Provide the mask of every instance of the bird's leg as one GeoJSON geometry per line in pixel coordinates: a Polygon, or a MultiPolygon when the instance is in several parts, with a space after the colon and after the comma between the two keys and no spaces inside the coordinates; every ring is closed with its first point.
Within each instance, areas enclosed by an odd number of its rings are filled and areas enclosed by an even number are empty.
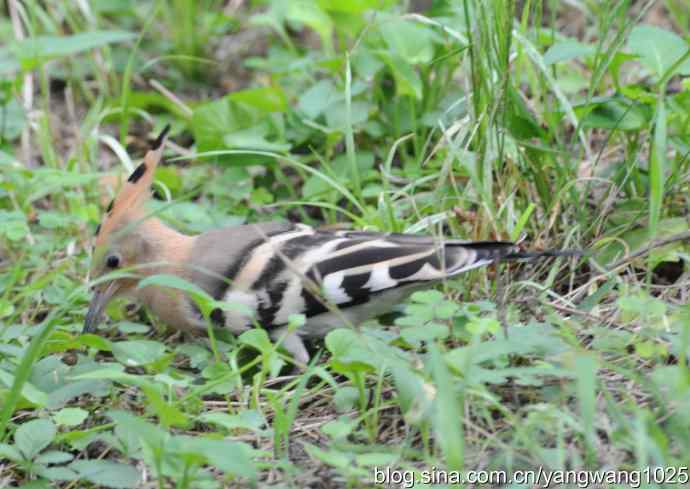
{"type": "Polygon", "coordinates": [[[286,325],[273,331],[270,335],[274,342],[281,342],[281,345],[291,354],[298,365],[303,368],[309,363],[310,356],[300,336],[294,331],[291,333],[286,325]]]}

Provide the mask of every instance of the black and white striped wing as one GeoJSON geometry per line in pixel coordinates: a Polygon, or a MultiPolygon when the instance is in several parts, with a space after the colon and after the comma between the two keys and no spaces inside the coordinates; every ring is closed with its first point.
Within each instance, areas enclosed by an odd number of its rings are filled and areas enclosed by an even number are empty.
{"type": "Polygon", "coordinates": [[[316,297],[307,289],[302,293],[305,304],[303,312],[309,317],[326,311],[323,299],[342,308],[363,304],[376,299],[377,295],[416,283],[437,281],[488,264],[506,254],[514,248],[512,243],[493,242],[466,243],[456,240],[444,241],[428,236],[358,232],[339,232],[329,246],[323,246],[306,272],[306,277],[320,286],[322,298],[316,297]]]}
{"type": "MultiPolygon", "coordinates": [[[[286,324],[290,315],[302,313],[309,318],[327,312],[331,304],[343,309],[376,301],[388,292],[418,283],[440,280],[489,263],[510,253],[514,248],[511,242],[464,242],[456,240],[442,241],[428,236],[358,232],[337,232],[319,231],[303,225],[273,225],[260,228],[250,225],[225,231],[224,235],[215,235],[214,242],[221,238],[231,246],[235,243],[244,243],[233,251],[234,258],[224,273],[225,279],[208,286],[215,298],[242,305],[252,311],[259,323],[268,328],[286,324]]],[[[234,330],[240,330],[251,326],[251,319],[240,313],[226,311],[216,319],[234,330]]],[[[213,255],[209,254],[209,258],[200,259],[210,270],[218,267],[210,261],[213,255]]]]}

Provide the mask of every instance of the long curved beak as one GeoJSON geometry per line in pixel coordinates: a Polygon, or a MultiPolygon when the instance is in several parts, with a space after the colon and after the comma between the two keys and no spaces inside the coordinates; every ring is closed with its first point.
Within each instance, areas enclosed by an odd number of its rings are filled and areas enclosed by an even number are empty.
{"type": "Polygon", "coordinates": [[[111,281],[96,288],[93,296],[89,305],[89,308],[84,321],[84,327],[82,333],[93,333],[96,329],[103,311],[120,287],[117,281],[111,281]]]}

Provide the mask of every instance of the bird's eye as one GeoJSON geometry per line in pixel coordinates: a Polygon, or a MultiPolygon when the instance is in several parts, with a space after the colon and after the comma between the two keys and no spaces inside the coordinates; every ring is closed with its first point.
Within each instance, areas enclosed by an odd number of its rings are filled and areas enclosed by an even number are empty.
{"type": "Polygon", "coordinates": [[[120,264],[120,258],[116,255],[111,255],[107,257],[106,262],[107,267],[108,267],[112,269],[117,268],[120,264]]]}

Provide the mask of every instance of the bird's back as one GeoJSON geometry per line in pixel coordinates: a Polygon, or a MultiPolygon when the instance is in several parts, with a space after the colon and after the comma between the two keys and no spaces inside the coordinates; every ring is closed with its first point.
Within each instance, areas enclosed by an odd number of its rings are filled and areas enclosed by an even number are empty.
{"type": "Polygon", "coordinates": [[[258,225],[248,225],[218,230],[199,236],[193,252],[193,281],[201,286],[216,299],[241,305],[243,310],[216,310],[213,318],[216,322],[238,332],[252,326],[252,316],[268,330],[286,324],[291,314],[304,314],[307,318],[307,326],[303,332],[309,335],[322,335],[330,328],[338,326],[336,308],[345,319],[357,321],[386,310],[416,288],[492,262],[515,251],[513,243],[491,241],[483,242],[468,242],[438,238],[430,236],[349,231],[321,231],[307,226],[281,223],[266,223],[258,225]]]}

